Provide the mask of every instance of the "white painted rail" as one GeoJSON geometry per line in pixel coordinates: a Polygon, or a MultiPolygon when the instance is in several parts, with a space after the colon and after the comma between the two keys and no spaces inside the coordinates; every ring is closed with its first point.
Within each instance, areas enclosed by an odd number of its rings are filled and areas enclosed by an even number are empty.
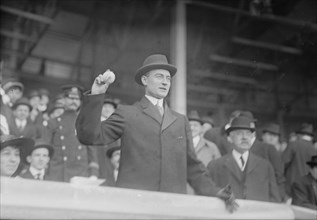
{"type": "Polygon", "coordinates": [[[243,200],[238,200],[240,207],[238,211],[232,214],[226,211],[224,204],[220,199],[211,197],[184,195],[134,190],[109,187],[85,186],[80,186],[67,183],[49,182],[44,182],[22,179],[14,179],[1,177],[1,206],[0,215],[1,219],[106,219],[292,219],[299,218],[306,219],[308,218],[315,219],[316,212],[306,209],[298,207],[294,209],[290,206],[279,204],[253,201],[243,200]]]}

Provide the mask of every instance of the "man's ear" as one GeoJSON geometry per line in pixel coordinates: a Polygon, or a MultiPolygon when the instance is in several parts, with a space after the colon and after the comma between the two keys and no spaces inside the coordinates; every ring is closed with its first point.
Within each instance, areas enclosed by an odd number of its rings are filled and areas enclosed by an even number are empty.
{"type": "Polygon", "coordinates": [[[147,76],[146,75],[142,75],[141,80],[142,83],[145,87],[147,84],[147,76]]]}
{"type": "Polygon", "coordinates": [[[228,137],[227,135],[227,140],[231,143],[233,143],[232,138],[231,140],[230,134],[228,137]]]}
{"type": "Polygon", "coordinates": [[[26,159],[28,163],[31,163],[31,156],[27,156],[26,159]]]}

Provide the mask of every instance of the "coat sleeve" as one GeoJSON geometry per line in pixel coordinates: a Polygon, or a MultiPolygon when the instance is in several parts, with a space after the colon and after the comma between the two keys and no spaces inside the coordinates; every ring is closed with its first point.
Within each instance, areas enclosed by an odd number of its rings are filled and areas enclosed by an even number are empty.
{"type": "Polygon", "coordinates": [[[200,160],[198,160],[195,152],[193,146],[191,131],[190,130],[188,121],[185,117],[185,126],[187,142],[187,176],[189,184],[192,186],[196,193],[200,195],[211,196],[216,196],[216,193],[220,190],[212,180],[206,168],[200,160]]]}
{"type": "Polygon", "coordinates": [[[303,180],[301,180],[293,183],[291,188],[292,196],[292,204],[308,208],[312,209],[317,210],[317,206],[313,204],[310,202],[308,197],[310,192],[307,190],[303,180]]]}
{"type": "Polygon", "coordinates": [[[97,95],[84,95],[83,99],[83,103],[80,111],[76,121],[76,125],[77,135],[80,142],[86,145],[103,145],[110,144],[120,138],[123,132],[124,128],[124,120],[122,110],[119,106],[115,112],[105,121],[100,121],[102,106],[103,104],[104,94],[97,95]]]}

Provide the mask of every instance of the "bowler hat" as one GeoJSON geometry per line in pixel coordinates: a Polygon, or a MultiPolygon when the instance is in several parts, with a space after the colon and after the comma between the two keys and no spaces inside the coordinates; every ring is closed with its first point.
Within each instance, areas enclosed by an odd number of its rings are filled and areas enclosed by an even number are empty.
{"type": "Polygon", "coordinates": [[[24,87],[22,83],[13,78],[8,78],[10,79],[4,80],[3,85],[2,87],[5,92],[6,92],[10,89],[14,87],[19,88],[22,92],[24,89],[24,87]]]}
{"type": "Polygon", "coordinates": [[[13,104],[12,109],[16,109],[19,105],[25,105],[29,107],[29,108],[31,112],[32,108],[31,104],[30,104],[28,99],[24,97],[23,97],[19,99],[13,104]]]}
{"type": "Polygon", "coordinates": [[[263,128],[263,133],[267,132],[270,133],[277,135],[280,135],[280,126],[278,124],[274,123],[268,123],[270,124],[266,124],[263,128]]]}
{"type": "Polygon", "coordinates": [[[121,149],[121,147],[119,146],[112,146],[114,147],[110,147],[106,152],[106,153],[109,159],[110,158],[111,158],[113,153],[116,151],[121,149]]]}
{"type": "Polygon", "coordinates": [[[240,116],[244,116],[249,118],[254,122],[258,121],[254,118],[254,117],[252,113],[253,112],[247,111],[241,111],[239,115],[240,116]]]}
{"type": "Polygon", "coordinates": [[[42,139],[37,139],[36,141],[35,139],[35,144],[30,148],[27,154],[27,155],[31,155],[34,150],[41,148],[46,148],[49,152],[49,156],[51,159],[54,153],[54,149],[53,146],[52,146],[46,142],[42,139]]]}
{"type": "Polygon", "coordinates": [[[201,124],[205,123],[204,122],[200,117],[197,111],[196,110],[192,110],[188,115],[188,120],[191,121],[196,121],[200,123],[201,124]]]}
{"type": "Polygon", "coordinates": [[[20,152],[20,158],[24,158],[29,150],[34,146],[34,142],[32,139],[28,138],[21,137],[17,137],[13,135],[1,135],[0,138],[0,144],[1,150],[6,147],[9,146],[11,146],[19,148],[20,152]]]}
{"type": "Polygon", "coordinates": [[[245,129],[249,130],[253,132],[255,131],[254,122],[250,117],[244,116],[239,116],[235,118],[234,118],[231,123],[229,127],[226,130],[227,133],[229,133],[234,130],[239,129],[245,129]]]}
{"type": "Polygon", "coordinates": [[[313,131],[313,125],[308,123],[305,123],[301,124],[300,128],[295,132],[298,134],[300,134],[309,135],[313,137],[314,136],[313,131]]]}
{"type": "Polygon", "coordinates": [[[306,162],[306,164],[312,167],[316,167],[317,165],[317,155],[315,155],[311,157],[311,160],[306,162]]]}
{"type": "Polygon", "coordinates": [[[156,69],[164,69],[169,71],[172,77],[174,76],[177,70],[177,69],[175,66],[168,63],[167,58],[165,55],[159,54],[155,54],[147,57],[144,62],[142,67],[137,70],[135,76],[135,80],[139,85],[143,85],[141,79],[142,76],[151,70],[156,69]]]}

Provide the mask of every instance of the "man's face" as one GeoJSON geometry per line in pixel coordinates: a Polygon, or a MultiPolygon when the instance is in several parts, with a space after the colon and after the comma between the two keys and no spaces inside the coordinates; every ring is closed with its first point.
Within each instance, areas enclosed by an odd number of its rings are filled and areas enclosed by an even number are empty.
{"type": "Polygon", "coordinates": [[[47,95],[43,94],[42,96],[41,94],[40,103],[40,104],[45,105],[47,105],[49,102],[49,97],[47,95]]]}
{"type": "Polygon", "coordinates": [[[47,148],[38,148],[34,150],[33,151],[27,158],[28,163],[29,162],[31,166],[38,170],[41,170],[46,168],[48,163],[50,159],[49,154],[49,152],[47,148]]]}
{"type": "Polygon", "coordinates": [[[115,111],[115,106],[114,108],[113,104],[109,103],[104,103],[102,109],[102,114],[101,112],[102,117],[106,119],[110,117],[113,112],[115,111]]]}
{"type": "Polygon", "coordinates": [[[30,110],[28,106],[24,105],[18,105],[14,111],[14,114],[16,118],[20,120],[24,120],[28,118],[30,114],[30,110]]]}
{"type": "Polygon", "coordinates": [[[190,127],[192,132],[192,136],[195,137],[200,135],[202,131],[202,127],[203,128],[200,122],[196,121],[189,121],[190,127]]]}
{"type": "Polygon", "coordinates": [[[254,136],[254,132],[251,131],[247,129],[237,129],[232,131],[231,131],[229,135],[229,141],[233,143],[234,147],[239,153],[243,153],[247,151],[251,148],[252,144],[252,141],[251,141],[254,136]]]}
{"type": "Polygon", "coordinates": [[[268,132],[264,132],[262,136],[263,142],[274,145],[275,146],[279,144],[279,135],[273,134],[268,132]]]}
{"type": "Polygon", "coordinates": [[[40,97],[38,96],[33,96],[35,97],[31,97],[29,100],[29,101],[31,105],[34,109],[38,109],[37,108],[40,103],[40,97]]]}
{"type": "Polygon", "coordinates": [[[11,176],[14,174],[18,167],[20,162],[20,153],[19,149],[13,146],[7,146],[1,150],[0,156],[1,160],[0,159],[1,176],[11,176]]]}
{"type": "Polygon", "coordinates": [[[171,83],[171,79],[170,72],[166,70],[162,69],[156,69],[148,72],[146,75],[142,76],[142,80],[143,84],[145,87],[145,94],[156,98],[159,99],[165,98],[168,94],[170,87],[171,83]]]}
{"type": "Polygon", "coordinates": [[[111,162],[116,170],[117,169],[119,168],[119,164],[120,160],[121,150],[116,150],[118,151],[114,151],[111,157],[111,162]]]}
{"type": "Polygon", "coordinates": [[[72,110],[77,111],[81,104],[81,101],[79,97],[71,96],[67,95],[65,98],[65,109],[70,110],[72,110]]]}
{"type": "Polygon", "coordinates": [[[7,92],[8,97],[9,96],[11,102],[14,103],[19,99],[21,98],[23,94],[21,89],[17,87],[12,87],[14,88],[10,88],[7,92]]]}

